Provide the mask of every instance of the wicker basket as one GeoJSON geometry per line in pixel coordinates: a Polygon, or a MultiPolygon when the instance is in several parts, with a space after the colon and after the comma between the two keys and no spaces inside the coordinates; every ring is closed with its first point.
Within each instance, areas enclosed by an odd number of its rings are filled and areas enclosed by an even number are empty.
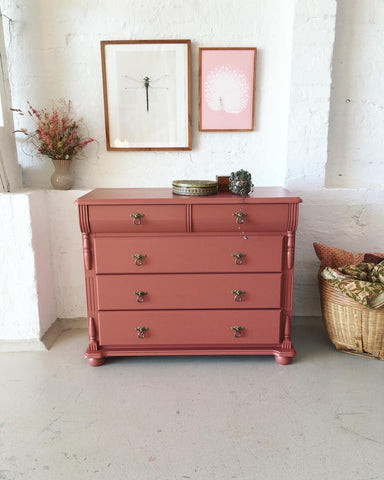
{"type": "Polygon", "coordinates": [[[337,349],[347,353],[356,354],[379,359],[384,360],[384,308],[372,309],[359,304],[345,295],[335,287],[329,284],[319,273],[318,277],[321,300],[321,304],[323,319],[329,338],[337,349]]]}

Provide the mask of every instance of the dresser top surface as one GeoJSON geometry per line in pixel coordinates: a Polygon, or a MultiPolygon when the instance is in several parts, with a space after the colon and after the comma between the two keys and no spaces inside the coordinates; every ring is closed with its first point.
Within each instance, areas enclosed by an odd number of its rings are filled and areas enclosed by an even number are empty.
{"type": "Polygon", "coordinates": [[[220,192],[214,195],[204,196],[185,196],[173,194],[172,188],[97,188],[84,195],[76,200],[76,204],[81,205],[101,205],[134,204],[219,204],[248,203],[300,203],[301,199],[291,192],[281,187],[255,187],[252,193],[243,198],[235,194],[224,192],[220,192]]]}

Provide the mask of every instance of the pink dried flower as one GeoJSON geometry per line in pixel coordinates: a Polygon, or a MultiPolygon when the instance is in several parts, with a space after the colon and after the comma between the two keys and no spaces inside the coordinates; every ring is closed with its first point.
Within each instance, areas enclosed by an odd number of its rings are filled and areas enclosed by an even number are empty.
{"type": "Polygon", "coordinates": [[[29,132],[25,129],[19,130],[24,132],[35,145],[40,153],[45,155],[53,159],[64,159],[69,160],[90,143],[95,140],[91,138],[83,138],[79,131],[81,125],[79,121],[76,121],[69,116],[69,103],[62,102],[64,107],[60,110],[54,109],[51,113],[44,109],[38,110],[32,107],[32,105],[28,102],[29,107],[28,114],[36,119],[37,123],[37,127],[35,131],[29,132]]]}

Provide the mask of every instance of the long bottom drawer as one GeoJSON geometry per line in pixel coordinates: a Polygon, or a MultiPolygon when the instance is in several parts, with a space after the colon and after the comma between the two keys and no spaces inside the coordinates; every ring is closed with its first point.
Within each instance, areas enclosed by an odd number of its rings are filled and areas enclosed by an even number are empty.
{"type": "Polygon", "coordinates": [[[149,346],[159,345],[163,346],[194,345],[208,346],[221,345],[277,345],[280,341],[280,310],[243,310],[239,311],[223,310],[210,311],[206,310],[189,310],[185,311],[173,310],[171,311],[146,311],[142,312],[132,311],[109,311],[99,312],[98,325],[98,338],[100,346],[131,346],[147,348],[149,346]]]}

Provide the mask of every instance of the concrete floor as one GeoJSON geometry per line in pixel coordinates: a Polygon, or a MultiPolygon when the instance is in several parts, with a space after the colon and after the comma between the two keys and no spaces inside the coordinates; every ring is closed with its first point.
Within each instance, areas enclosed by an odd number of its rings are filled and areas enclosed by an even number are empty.
{"type": "Polygon", "coordinates": [[[70,330],[63,333],[49,352],[0,353],[0,479],[133,480],[209,480],[213,479],[272,480],[363,480],[384,479],[384,362],[336,352],[328,340],[319,318],[295,319],[293,336],[298,355],[290,366],[280,366],[270,357],[180,357],[112,358],[99,368],[93,368],[81,357],[87,342],[86,330],[70,330]]]}

